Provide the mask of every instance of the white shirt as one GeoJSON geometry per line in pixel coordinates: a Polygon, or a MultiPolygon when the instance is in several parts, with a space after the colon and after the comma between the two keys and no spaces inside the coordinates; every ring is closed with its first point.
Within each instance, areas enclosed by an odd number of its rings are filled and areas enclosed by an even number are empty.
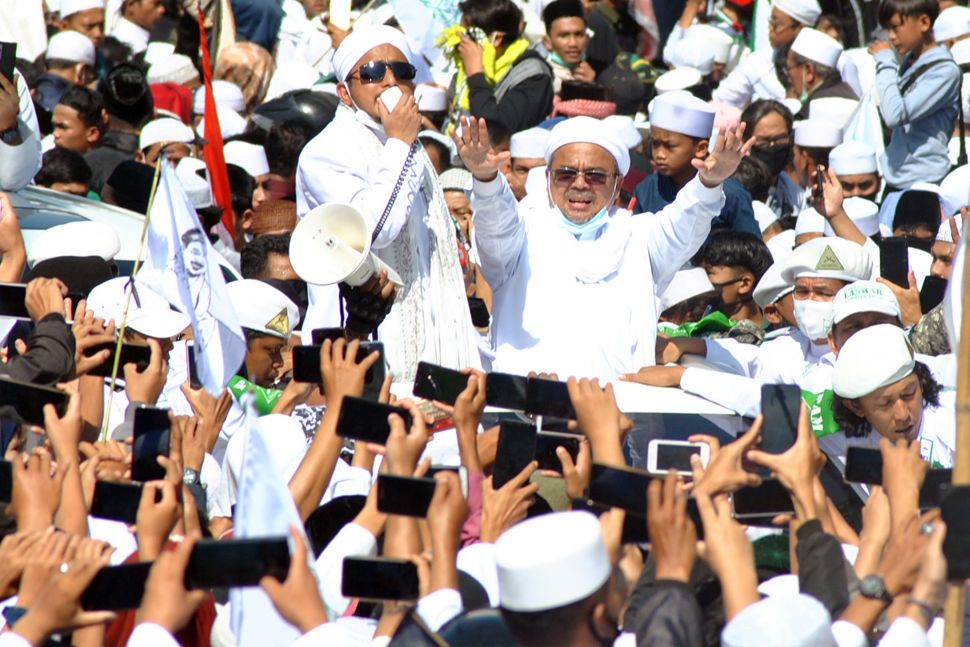
{"type": "Polygon", "coordinates": [[[786,94],[785,89],[777,77],[774,65],[774,53],[771,48],[757,50],[746,56],[728,76],[720,82],[712,97],[714,101],[731,105],[742,110],[749,102],[764,99],[784,100],[786,94]]]}
{"type": "Polygon", "coordinates": [[[476,218],[475,234],[482,263],[482,273],[493,291],[492,339],[496,354],[492,370],[524,375],[530,371],[550,371],[565,377],[571,375],[609,379],[654,363],[657,315],[654,295],[664,289],[675,272],[694,254],[709,234],[711,220],[719,213],[725,199],[721,187],[707,188],[695,177],[678,194],[674,202],[657,214],[629,215],[627,211],[615,210],[596,234],[578,239],[563,228],[556,209],[533,210],[524,218],[502,174],[488,184],[475,180],[472,200],[476,218]]]}
{"type": "Polygon", "coordinates": [[[131,48],[133,56],[146,50],[150,35],[149,31],[123,17],[120,17],[110,35],[131,48]]]}
{"type": "Polygon", "coordinates": [[[16,126],[22,141],[17,145],[8,145],[0,140],[0,191],[17,191],[28,185],[41,166],[41,150],[39,126],[28,86],[19,71],[15,69],[15,84],[18,92],[19,110],[16,126]]]}

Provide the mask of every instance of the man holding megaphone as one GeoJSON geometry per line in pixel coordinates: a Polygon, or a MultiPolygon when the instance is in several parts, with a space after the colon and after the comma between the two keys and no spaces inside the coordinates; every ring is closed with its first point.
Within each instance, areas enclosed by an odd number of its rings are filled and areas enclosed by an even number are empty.
{"type": "Polygon", "coordinates": [[[481,366],[476,334],[471,321],[459,260],[456,234],[435,170],[417,139],[422,123],[413,92],[416,67],[403,33],[387,26],[357,28],[343,41],[333,56],[341,103],[332,122],[306,146],[300,157],[297,175],[297,202],[301,223],[293,233],[290,254],[294,268],[310,285],[310,304],[303,330],[341,325],[342,310],[336,282],[359,287],[376,274],[386,271],[388,279],[398,285],[395,303],[378,331],[395,381],[412,381],[419,360],[457,368],[481,366]]]}

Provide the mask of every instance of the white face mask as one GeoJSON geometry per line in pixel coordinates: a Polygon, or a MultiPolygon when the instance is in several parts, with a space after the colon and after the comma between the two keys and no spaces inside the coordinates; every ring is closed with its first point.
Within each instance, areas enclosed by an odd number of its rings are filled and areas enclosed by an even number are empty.
{"type": "Polygon", "coordinates": [[[832,301],[796,300],[794,302],[794,314],[799,329],[813,342],[826,339],[830,328],[830,322],[833,305],[832,301]]]}
{"type": "Polygon", "coordinates": [[[383,130],[383,125],[372,117],[358,105],[350,92],[349,84],[346,88],[352,104],[351,108],[354,112],[355,118],[357,121],[370,128],[379,131],[383,130]]]}

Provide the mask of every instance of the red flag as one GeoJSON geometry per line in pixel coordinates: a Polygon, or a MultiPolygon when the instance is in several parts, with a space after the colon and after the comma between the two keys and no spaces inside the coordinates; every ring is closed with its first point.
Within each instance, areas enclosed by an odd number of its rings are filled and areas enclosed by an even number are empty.
{"type": "Polygon", "coordinates": [[[235,239],[235,232],[232,209],[231,192],[223,147],[224,146],[216,108],[215,98],[212,89],[212,69],[204,24],[203,12],[199,3],[198,10],[203,76],[205,89],[204,132],[206,143],[204,147],[204,158],[207,168],[214,198],[217,204],[223,207],[222,224],[231,238],[235,239]]]}

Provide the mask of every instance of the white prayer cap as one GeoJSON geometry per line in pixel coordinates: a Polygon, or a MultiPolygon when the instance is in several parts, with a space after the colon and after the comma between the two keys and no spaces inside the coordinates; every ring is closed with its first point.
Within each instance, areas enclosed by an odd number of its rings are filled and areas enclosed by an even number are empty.
{"type": "Polygon", "coordinates": [[[65,256],[98,256],[107,261],[111,261],[120,250],[120,238],[112,227],[104,223],[92,221],[77,221],[54,226],[42,232],[32,242],[28,249],[28,261],[31,266],[48,259],[65,256]]]}
{"type": "MultiPolygon", "coordinates": [[[[829,155],[829,164],[836,175],[856,175],[874,173],[878,172],[875,149],[868,144],[856,141],[849,141],[840,144],[832,149],[829,155]]],[[[809,105],[815,105],[814,101],[809,105]]]]}
{"type": "Polygon", "coordinates": [[[958,6],[952,6],[940,12],[933,25],[933,33],[935,40],[940,41],[955,39],[970,33],[970,11],[967,7],[956,5],[958,6]]]}
{"type": "Polygon", "coordinates": [[[454,167],[446,170],[439,175],[439,182],[443,191],[459,191],[468,192],[472,190],[473,186],[473,176],[467,169],[454,167]]]}
{"type": "Polygon", "coordinates": [[[861,197],[856,196],[847,198],[843,202],[843,208],[849,217],[864,236],[871,236],[879,231],[879,207],[872,201],[861,197]]]}
{"type": "Polygon", "coordinates": [[[964,165],[955,169],[946,176],[940,184],[940,191],[950,205],[957,211],[961,208],[970,205],[970,191],[967,190],[970,185],[970,165],[964,165]]]}
{"type": "Polygon", "coordinates": [[[188,126],[176,119],[165,117],[148,122],[142,129],[139,138],[139,149],[143,150],[155,144],[175,142],[190,143],[194,141],[194,134],[188,126]]]}
{"type": "Polygon", "coordinates": [[[264,148],[259,145],[241,141],[233,141],[224,145],[225,160],[242,168],[254,179],[262,175],[270,174],[270,170],[264,148]]]}
{"type": "Polygon", "coordinates": [[[828,68],[835,69],[843,49],[843,45],[830,36],[820,31],[807,27],[801,29],[792,44],[789,50],[803,58],[828,68]]]}
{"type": "Polygon", "coordinates": [[[729,61],[730,55],[730,51],[734,43],[734,39],[724,31],[709,24],[698,23],[692,26],[687,30],[686,34],[687,38],[695,42],[699,39],[712,49],[714,56],[714,62],[720,64],[725,64],[729,61]]]}
{"type": "Polygon", "coordinates": [[[299,321],[299,311],[297,306],[281,291],[262,281],[254,279],[242,279],[228,283],[227,288],[230,301],[238,317],[239,323],[242,327],[267,335],[288,339],[294,325],[299,321]]]}
{"type": "Polygon", "coordinates": [[[577,116],[565,120],[559,123],[551,130],[544,157],[547,163],[551,162],[554,152],[563,146],[575,143],[591,143],[599,146],[607,150],[617,163],[619,174],[624,176],[629,170],[630,162],[629,151],[619,139],[611,128],[599,119],[585,116],[577,116]]]}
{"type": "Polygon", "coordinates": [[[45,56],[47,60],[56,59],[81,63],[90,66],[94,66],[96,57],[94,45],[89,38],[78,32],[69,30],[57,33],[50,38],[45,56]]]}
{"type": "Polygon", "coordinates": [[[766,243],[775,263],[784,263],[791,255],[793,251],[796,237],[796,233],[792,228],[781,232],[770,238],[766,243]]]}
{"type": "Polygon", "coordinates": [[[524,184],[525,190],[527,195],[546,194],[548,182],[546,173],[547,169],[547,165],[541,165],[530,169],[524,184]]]}
{"type": "Polygon", "coordinates": [[[841,397],[851,399],[863,397],[883,387],[897,382],[912,373],[915,367],[914,352],[906,333],[901,327],[889,324],[881,324],[859,330],[848,339],[838,353],[832,375],[833,391],[841,397]]]}
{"type": "Polygon", "coordinates": [[[896,297],[889,287],[881,283],[869,280],[860,280],[842,287],[835,295],[832,310],[832,324],[839,324],[849,316],[860,313],[878,313],[901,318],[900,306],[896,297]]]}
{"type": "MultiPolygon", "coordinates": [[[[220,129],[223,139],[242,134],[246,130],[247,122],[238,112],[220,105],[216,111],[219,123],[220,129]]],[[[205,137],[205,120],[204,116],[196,127],[196,131],[200,137],[205,137]]]]}
{"type": "Polygon", "coordinates": [[[684,90],[702,83],[703,79],[702,73],[698,70],[692,67],[682,66],[669,71],[661,75],[655,80],[654,87],[658,95],[662,95],[677,90],[684,90]]]}
{"type": "Polygon", "coordinates": [[[750,605],[728,622],[721,634],[721,641],[724,647],[749,647],[754,644],[763,647],[836,647],[837,643],[831,631],[831,618],[825,607],[815,598],[809,595],[799,593],[770,596],[750,605]]]}
{"type": "Polygon", "coordinates": [[[172,309],[168,301],[141,280],[135,278],[134,291],[129,303],[127,291],[131,277],[117,277],[92,288],[87,300],[87,307],[94,312],[95,317],[114,321],[117,327],[123,320],[126,302],[128,306],[126,326],[149,337],[160,339],[167,339],[178,335],[190,325],[189,317],[172,309]]]}
{"type": "Polygon", "coordinates": [[[545,151],[551,136],[551,131],[544,128],[534,127],[528,129],[516,132],[511,136],[510,145],[511,158],[544,158],[545,151]]]}
{"type": "Polygon", "coordinates": [[[671,65],[676,69],[685,67],[697,69],[704,77],[712,72],[715,59],[714,49],[700,38],[694,38],[689,35],[677,41],[671,49],[669,56],[671,65]]]}
{"type": "Polygon", "coordinates": [[[811,240],[795,248],[785,265],[783,276],[786,282],[794,283],[795,279],[802,277],[829,278],[849,282],[869,279],[872,275],[872,257],[860,244],[838,237],[824,237],[811,240]]]}
{"type": "Polygon", "coordinates": [[[104,0],[60,0],[59,12],[61,19],[66,18],[78,12],[93,9],[105,9],[104,0]]]}
{"type": "Polygon", "coordinates": [[[683,301],[702,294],[716,291],[708,278],[706,270],[702,268],[692,268],[677,271],[665,290],[659,296],[662,312],[683,301]]]}
{"type": "Polygon", "coordinates": [[[950,53],[954,60],[958,65],[962,65],[966,63],[970,63],[970,39],[964,39],[956,42],[950,49],[950,53]]]}
{"type": "Polygon", "coordinates": [[[446,165],[451,163],[458,155],[457,147],[451,138],[439,132],[432,130],[424,130],[419,132],[418,137],[421,138],[429,138],[439,143],[447,148],[449,152],[449,157],[446,161],[445,159],[446,165]]]}
{"type": "Polygon", "coordinates": [[[772,8],[776,8],[780,11],[806,26],[813,27],[817,22],[822,12],[817,0],[775,0],[772,3],[772,8]]]}
{"type": "Polygon", "coordinates": [[[796,236],[812,233],[824,233],[825,229],[825,219],[816,209],[809,207],[801,211],[797,217],[795,228],[796,236]]]}
{"type": "Polygon", "coordinates": [[[627,147],[631,149],[642,143],[643,139],[641,134],[635,125],[632,117],[624,115],[611,115],[604,118],[603,122],[613,129],[617,136],[627,147]]]}
{"type": "Polygon", "coordinates": [[[958,213],[957,215],[948,217],[941,223],[936,237],[936,241],[954,244],[950,221],[952,220],[955,225],[959,236],[963,237],[963,219],[958,213]]]}
{"type": "Polygon", "coordinates": [[[415,87],[414,95],[419,111],[439,112],[447,110],[447,91],[439,87],[427,84],[420,84],[415,87]]]}
{"type": "MultiPolygon", "coordinates": [[[[212,80],[212,90],[217,106],[227,108],[239,113],[245,111],[246,105],[242,91],[238,85],[229,81],[223,80],[212,80]]],[[[205,85],[196,88],[193,99],[193,112],[198,115],[204,114],[205,108],[205,85]]]]}
{"type": "Polygon", "coordinates": [[[337,49],[333,56],[333,66],[337,81],[345,81],[354,70],[358,62],[371,50],[382,45],[389,45],[399,50],[408,61],[412,61],[412,55],[404,34],[399,30],[383,25],[354,29],[343,41],[337,49]]]}
{"type": "Polygon", "coordinates": [[[149,84],[171,82],[183,85],[190,82],[199,80],[199,74],[189,57],[181,54],[172,54],[155,62],[149,69],[146,77],[149,84]]]}
{"type": "Polygon", "coordinates": [[[859,105],[859,101],[852,99],[837,97],[825,97],[812,100],[809,103],[809,120],[816,120],[827,121],[843,129],[859,105]]]}
{"type": "Polygon", "coordinates": [[[175,45],[164,41],[150,41],[144,53],[144,61],[151,66],[161,61],[175,53],[175,45]]]}
{"type": "Polygon", "coordinates": [[[823,148],[833,148],[842,142],[842,129],[834,124],[824,121],[810,119],[794,122],[794,143],[800,147],[823,148]]]}
{"type": "Polygon", "coordinates": [[[752,200],[752,207],[759,229],[762,233],[771,225],[778,220],[778,215],[766,204],[759,200],[752,200]]]}
{"type": "Polygon", "coordinates": [[[309,88],[320,79],[320,73],[307,63],[297,60],[288,60],[277,65],[265,95],[264,102],[279,97],[289,91],[309,88]]]}
{"type": "Polygon", "coordinates": [[[650,120],[652,127],[664,129],[694,137],[707,139],[711,137],[716,113],[714,109],[697,97],[678,95],[671,96],[660,95],[654,101],[650,113],[650,120]]]}
{"type": "Polygon", "coordinates": [[[767,269],[758,282],[753,292],[753,298],[759,307],[763,309],[768,305],[774,303],[795,289],[793,283],[783,279],[782,272],[784,265],[776,261],[767,269]]]}
{"type": "Polygon", "coordinates": [[[176,174],[188,198],[196,210],[207,208],[213,206],[211,191],[208,182],[195,171],[206,168],[204,161],[189,157],[185,157],[176,165],[176,174]]]}
{"type": "Polygon", "coordinates": [[[504,533],[495,543],[495,560],[498,577],[501,608],[517,612],[543,611],[565,606],[585,599],[600,589],[607,582],[612,569],[603,541],[599,521],[589,512],[570,511],[547,514],[520,522],[504,533]]]}
{"type": "Polygon", "coordinates": [[[803,106],[801,102],[798,98],[790,97],[785,98],[781,99],[781,103],[786,106],[793,115],[798,114],[803,106]]]}

